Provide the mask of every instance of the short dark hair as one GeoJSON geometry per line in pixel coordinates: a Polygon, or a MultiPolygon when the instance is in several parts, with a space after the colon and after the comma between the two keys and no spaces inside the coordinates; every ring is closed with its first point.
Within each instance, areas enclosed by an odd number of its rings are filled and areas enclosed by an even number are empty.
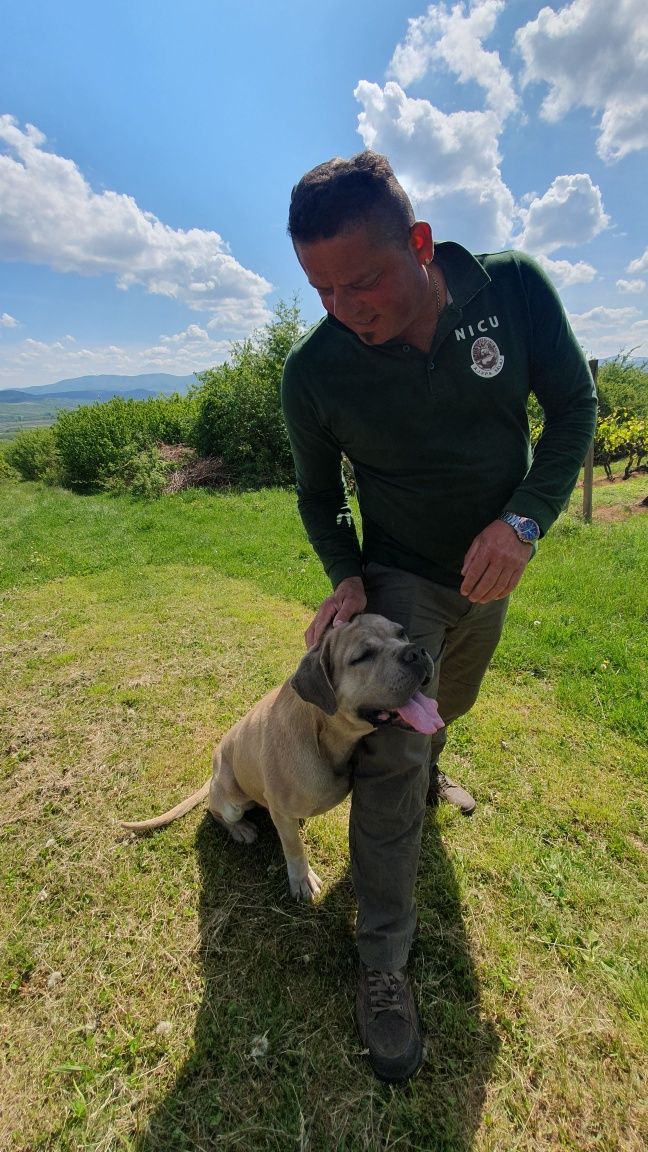
{"type": "Polygon", "coordinates": [[[385,156],[366,150],[348,160],[336,157],[309,170],[293,188],[289,213],[288,232],[294,242],[306,243],[335,236],[365,224],[376,231],[381,239],[406,247],[415,217],[410,200],[395,176],[392,167],[385,156]]]}

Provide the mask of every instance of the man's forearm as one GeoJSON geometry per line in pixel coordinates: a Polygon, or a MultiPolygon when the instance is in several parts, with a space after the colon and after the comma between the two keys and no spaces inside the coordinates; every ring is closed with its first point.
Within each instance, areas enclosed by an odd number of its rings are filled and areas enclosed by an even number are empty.
{"type": "Polygon", "coordinates": [[[597,409],[596,400],[592,397],[587,397],[571,410],[556,416],[548,416],[540,439],[537,443],[531,468],[508,502],[505,509],[533,518],[539,523],[543,534],[547,532],[565,505],[573,489],[594,433],[597,409]]]}
{"type": "Polygon", "coordinates": [[[310,542],[318,556],[334,588],[345,578],[362,576],[362,562],[360,546],[351,510],[343,491],[308,495],[298,488],[298,509],[310,542]]]}

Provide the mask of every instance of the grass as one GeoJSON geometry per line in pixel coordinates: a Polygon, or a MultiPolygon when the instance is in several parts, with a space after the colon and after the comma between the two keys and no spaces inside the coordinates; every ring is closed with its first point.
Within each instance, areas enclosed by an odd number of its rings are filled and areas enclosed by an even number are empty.
{"type": "MultiPolygon", "coordinates": [[[[375,1082],[360,1051],[353,1024],[354,906],[346,844],[346,805],[305,827],[312,865],[325,882],[323,897],[313,909],[292,905],[276,833],[261,811],[259,844],[253,850],[228,842],[199,810],[159,835],[137,840],[122,834],[117,820],[160,811],[207,778],[213,743],[264,691],[290,673],[301,653],[303,629],[328,587],[299,527],[292,494],[278,491],[212,496],[197,491],[147,504],[102,496],[81,497],[31,484],[0,485],[2,612],[0,639],[0,770],[4,779],[0,858],[5,896],[0,912],[3,1092],[0,1098],[0,1147],[16,1152],[96,1150],[283,1149],[449,1152],[640,1150],[648,1137],[646,1106],[646,719],[647,517],[634,513],[583,525],[571,509],[546,539],[513,600],[505,634],[475,710],[453,727],[448,766],[480,799],[471,822],[448,808],[426,818],[418,893],[419,931],[411,966],[428,1034],[428,1058],[418,1079],[402,1090],[375,1082]]],[[[615,494],[618,508],[634,507],[646,492],[635,480],[595,490],[596,510],[615,494]]]]}

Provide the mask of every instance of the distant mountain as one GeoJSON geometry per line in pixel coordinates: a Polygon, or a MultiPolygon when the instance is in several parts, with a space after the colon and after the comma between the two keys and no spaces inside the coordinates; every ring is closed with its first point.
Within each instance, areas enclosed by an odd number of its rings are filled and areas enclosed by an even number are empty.
{"type": "Polygon", "coordinates": [[[172,393],[162,393],[141,388],[134,388],[127,391],[118,392],[114,389],[58,392],[49,392],[45,394],[37,395],[33,391],[10,389],[12,390],[0,390],[0,404],[16,404],[25,403],[43,406],[48,404],[63,407],[71,408],[86,404],[91,404],[108,401],[117,396],[122,399],[144,400],[161,395],[168,395],[172,393]]]}
{"type": "Polygon", "coordinates": [[[0,401],[11,401],[7,394],[23,393],[25,397],[33,400],[39,397],[84,392],[92,395],[93,400],[98,392],[102,394],[102,399],[107,399],[114,395],[130,394],[143,392],[143,399],[148,394],[171,394],[175,392],[185,393],[190,385],[195,383],[195,375],[180,376],[164,373],[150,373],[131,376],[112,375],[83,376],[78,378],[64,379],[52,384],[26,387],[21,389],[0,390],[0,401]]]}
{"type": "Polygon", "coordinates": [[[33,399],[27,392],[15,389],[6,389],[4,390],[0,390],[0,396],[3,403],[15,403],[26,402],[33,399]]]}

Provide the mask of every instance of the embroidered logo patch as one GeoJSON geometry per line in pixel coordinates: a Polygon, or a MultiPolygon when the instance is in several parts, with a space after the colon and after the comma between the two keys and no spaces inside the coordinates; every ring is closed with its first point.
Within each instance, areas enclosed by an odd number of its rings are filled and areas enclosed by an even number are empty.
{"type": "Polygon", "coordinates": [[[493,377],[501,371],[504,363],[504,358],[494,340],[489,337],[481,337],[475,340],[471,348],[472,370],[481,377],[493,377]]]}

